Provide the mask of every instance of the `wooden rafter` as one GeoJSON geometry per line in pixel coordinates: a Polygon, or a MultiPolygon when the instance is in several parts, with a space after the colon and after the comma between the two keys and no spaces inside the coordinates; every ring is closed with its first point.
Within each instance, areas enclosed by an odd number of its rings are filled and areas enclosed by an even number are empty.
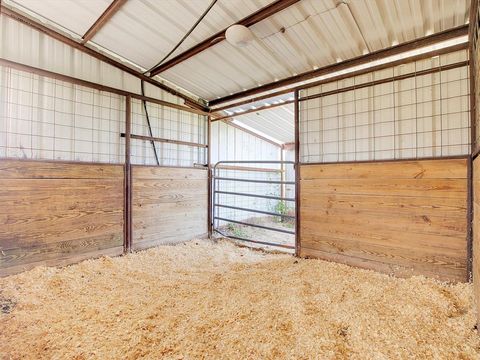
{"type": "MultiPolygon", "coordinates": [[[[180,63],[190,58],[225,39],[225,31],[228,29],[226,28],[206,39],[189,49],[168,61],[158,66],[151,70],[150,76],[155,76],[180,63]]],[[[301,0],[276,0],[276,1],[266,6],[236,23],[242,25],[249,27],[279,12],[296,3],[301,0]]]]}
{"type": "Polygon", "coordinates": [[[113,0],[111,4],[107,8],[95,22],[87,31],[83,36],[82,44],[84,44],[90,40],[113,16],[126,2],[128,0],[113,0]]]}

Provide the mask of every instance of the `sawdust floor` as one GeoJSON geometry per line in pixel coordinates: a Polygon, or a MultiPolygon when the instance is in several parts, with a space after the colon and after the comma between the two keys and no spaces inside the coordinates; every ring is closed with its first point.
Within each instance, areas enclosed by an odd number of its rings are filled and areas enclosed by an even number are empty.
{"type": "Polygon", "coordinates": [[[298,260],[286,254],[269,254],[238,247],[224,240],[216,244],[206,241],[192,241],[184,245],[161,247],[123,257],[92,260],[61,269],[40,268],[18,275],[0,279],[0,354],[3,358],[60,359],[136,359],[140,358],[161,359],[316,359],[464,359],[480,357],[480,339],[473,327],[475,322],[472,307],[472,286],[466,284],[448,285],[418,277],[406,280],[317,260],[298,260]]]}

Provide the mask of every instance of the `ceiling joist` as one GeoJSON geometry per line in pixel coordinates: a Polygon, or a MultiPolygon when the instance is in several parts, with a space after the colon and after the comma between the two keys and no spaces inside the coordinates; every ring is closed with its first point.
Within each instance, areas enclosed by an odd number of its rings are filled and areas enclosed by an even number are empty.
{"type": "MultiPolygon", "coordinates": [[[[227,27],[219,32],[213,35],[187,50],[162,64],[159,65],[151,70],[150,76],[155,76],[169,69],[207,49],[225,39],[225,34],[227,27]]],[[[245,25],[244,26],[249,27],[283,10],[296,3],[301,0],[276,0],[276,1],[262,8],[256,12],[244,18],[235,24],[245,25]]]]}
{"type": "Polygon", "coordinates": [[[82,44],[84,44],[93,38],[94,35],[106,24],[121,7],[125,4],[127,0],[113,0],[111,4],[107,8],[95,22],[87,31],[83,36],[82,44]]]}

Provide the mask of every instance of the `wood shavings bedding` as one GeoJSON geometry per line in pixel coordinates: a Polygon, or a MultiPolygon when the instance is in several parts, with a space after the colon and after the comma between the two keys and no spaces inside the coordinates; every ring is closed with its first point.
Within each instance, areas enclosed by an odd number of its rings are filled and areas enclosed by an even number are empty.
{"type": "Polygon", "coordinates": [[[444,284],[420,277],[397,279],[373,272],[318,260],[297,259],[288,255],[269,254],[238,247],[227,241],[214,242],[199,240],[180,245],[160,247],[122,257],[91,260],[64,268],[39,268],[0,280],[0,300],[5,303],[0,314],[0,357],[7,359],[199,359],[457,359],[480,359],[480,338],[474,329],[475,319],[472,305],[473,291],[471,284],[444,284]]]}

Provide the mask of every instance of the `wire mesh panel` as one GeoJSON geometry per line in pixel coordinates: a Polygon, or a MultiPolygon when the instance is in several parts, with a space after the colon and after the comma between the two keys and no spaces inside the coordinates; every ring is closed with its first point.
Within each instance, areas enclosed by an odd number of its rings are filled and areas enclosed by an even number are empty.
{"type": "Polygon", "coordinates": [[[467,51],[460,51],[428,59],[417,61],[313,87],[300,91],[299,113],[300,161],[306,163],[417,158],[451,156],[468,154],[470,150],[469,88],[467,51]]]}
{"type": "Polygon", "coordinates": [[[124,140],[118,135],[125,130],[125,97],[69,83],[6,67],[0,67],[0,157],[115,163],[124,163],[124,140]]]}
{"type": "Polygon", "coordinates": [[[207,132],[208,120],[206,116],[188,112],[148,102],[144,104],[141,100],[132,99],[132,134],[180,142],[192,143],[189,145],[137,139],[132,139],[132,163],[137,164],[173,166],[190,166],[207,163],[207,132]],[[202,145],[196,147],[194,144],[202,145]]]}

